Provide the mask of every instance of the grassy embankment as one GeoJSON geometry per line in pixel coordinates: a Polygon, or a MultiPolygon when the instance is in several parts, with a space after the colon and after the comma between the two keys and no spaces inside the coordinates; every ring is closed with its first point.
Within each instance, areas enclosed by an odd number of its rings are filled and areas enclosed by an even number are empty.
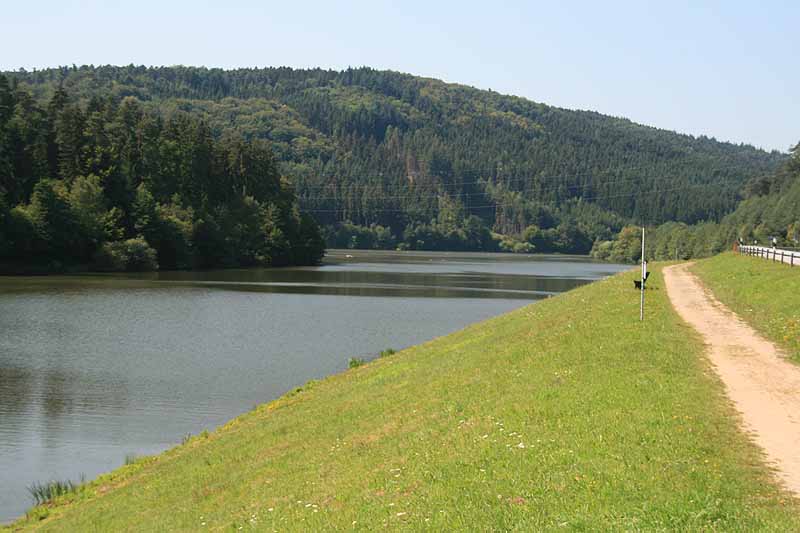
{"type": "Polygon", "coordinates": [[[765,336],[784,348],[791,360],[800,364],[800,310],[798,306],[800,291],[800,267],[795,267],[755,257],[739,256],[730,252],[697,262],[692,269],[712,291],[717,298],[765,336]]]}
{"type": "Polygon", "coordinates": [[[48,508],[38,507],[13,527],[71,531],[110,530],[295,530],[405,528],[433,530],[650,530],[719,531],[792,530],[800,522],[800,505],[773,485],[756,449],[736,427],[736,420],[702,354],[701,342],[672,311],[657,267],[651,279],[646,323],[638,323],[638,293],[632,289],[632,272],[584,287],[320,381],[237,418],[216,432],[197,437],[159,456],[142,459],[100,479],[48,508]]]}

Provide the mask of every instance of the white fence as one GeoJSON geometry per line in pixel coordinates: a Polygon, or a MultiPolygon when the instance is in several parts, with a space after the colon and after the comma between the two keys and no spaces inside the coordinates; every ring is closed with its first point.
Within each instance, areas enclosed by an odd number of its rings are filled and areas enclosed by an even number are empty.
{"type": "Polygon", "coordinates": [[[785,250],[776,248],[750,245],[742,245],[738,247],[740,254],[759,257],[777,262],[787,263],[792,266],[796,265],[800,266],[800,251],[785,250]]]}

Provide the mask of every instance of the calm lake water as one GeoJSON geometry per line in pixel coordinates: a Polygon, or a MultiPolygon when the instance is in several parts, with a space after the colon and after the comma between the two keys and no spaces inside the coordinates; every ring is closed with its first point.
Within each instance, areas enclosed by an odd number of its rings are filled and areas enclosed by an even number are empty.
{"type": "Polygon", "coordinates": [[[575,257],[445,253],[330,251],[323,266],[314,268],[258,269],[125,275],[95,275],[0,279],[0,523],[21,515],[32,503],[26,487],[37,480],[90,478],[122,465],[127,454],[152,454],[178,444],[185,435],[212,428],[307,381],[345,370],[350,357],[374,358],[382,349],[407,347],[627,268],[575,257]]]}

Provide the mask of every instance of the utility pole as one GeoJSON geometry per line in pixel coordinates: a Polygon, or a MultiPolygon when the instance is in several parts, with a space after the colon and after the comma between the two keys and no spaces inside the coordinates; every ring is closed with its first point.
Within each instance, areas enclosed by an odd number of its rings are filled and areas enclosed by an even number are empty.
{"type": "Polygon", "coordinates": [[[643,225],[642,230],[642,237],[641,242],[642,246],[641,251],[641,285],[640,308],[640,321],[644,320],[645,287],[645,284],[647,275],[646,271],[645,250],[645,229],[643,225]]]}

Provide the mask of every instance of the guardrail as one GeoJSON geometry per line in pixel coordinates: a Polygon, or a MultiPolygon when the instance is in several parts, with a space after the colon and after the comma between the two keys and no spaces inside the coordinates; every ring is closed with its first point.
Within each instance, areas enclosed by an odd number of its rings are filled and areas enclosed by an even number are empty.
{"type": "Polygon", "coordinates": [[[745,255],[759,257],[777,262],[786,263],[791,266],[800,265],[800,251],[789,250],[767,247],[751,245],[741,245],[737,248],[740,254],[745,255]]]}

